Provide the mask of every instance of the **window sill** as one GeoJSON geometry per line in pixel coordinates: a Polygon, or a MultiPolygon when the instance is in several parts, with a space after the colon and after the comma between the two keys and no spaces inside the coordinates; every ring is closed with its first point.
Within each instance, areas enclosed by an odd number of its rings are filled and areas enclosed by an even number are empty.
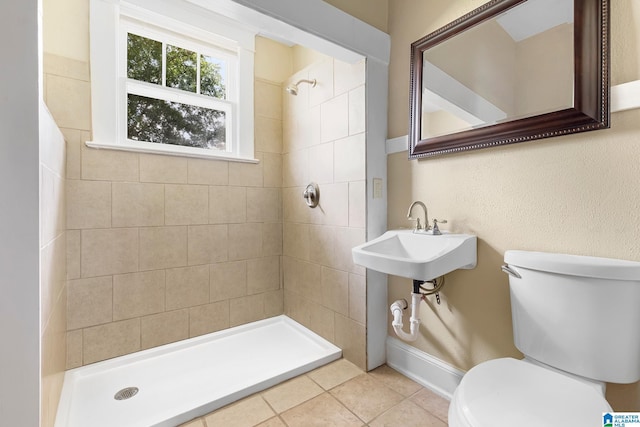
{"type": "Polygon", "coordinates": [[[216,160],[224,160],[234,162],[251,163],[255,164],[259,163],[259,159],[235,156],[229,153],[225,153],[217,151],[208,151],[201,149],[189,147],[176,146],[164,144],[156,144],[128,142],[127,145],[115,143],[108,143],[92,141],[86,141],[86,146],[97,149],[103,149],[143,153],[165,155],[216,160]]]}

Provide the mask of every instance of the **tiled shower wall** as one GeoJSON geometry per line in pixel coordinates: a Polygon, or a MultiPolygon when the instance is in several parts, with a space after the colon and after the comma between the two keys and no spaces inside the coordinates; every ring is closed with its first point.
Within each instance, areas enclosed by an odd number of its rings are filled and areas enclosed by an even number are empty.
{"type": "Polygon", "coordinates": [[[67,141],[67,267],[68,289],[67,332],[67,369],[280,314],[283,310],[280,260],[282,251],[281,138],[281,99],[271,96],[281,91],[281,85],[258,80],[256,84],[256,156],[261,162],[252,164],[91,149],[83,144],[90,139],[90,90],[88,64],[53,55],[46,55],[45,84],[46,100],[67,141]]]}
{"type": "Polygon", "coordinates": [[[283,162],[284,248],[283,265],[286,314],[342,348],[344,357],[366,370],[366,287],[365,270],[352,263],[351,248],[365,241],[366,213],[365,61],[350,65],[331,58],[327,58],[296,73],[286,84],[293,83],[300,79],[317,79],[317,87],[301,83],[297,96],[285,95],[283,106],[283,162]],[[314,209],[307,207],[301,195],[309,182],[316,182],[320,189],[320,204],[314,209]]]}
{"type": "Polygon", "coordinates": [[[68,289],[67,330],[67,369],[284,313],[343,348],[345,357],[365,369],[366,365],[366,303],[364,270],[351,264],[351,247],[365,240],[365,167],[364,62],[352,66],[329,58],[312,65],[295,74],[290,80],[311,76],[320,82],[312,91],[301,85],[298,97],[284,96],[283,84],[258,77],[255,82],[255,137],[257,164],[252,164],[92,149],[83,145],[91,136],[89,68],[87,63],[49,54],[45,58],[45,87],[47,102],[67,141],[67,267],[68,289]],[[321,202],[317,210],[307,208],[300,194],[310,180],[320,184],[321,202]]]}
{"type": "Polygon", "coordinates": [[[40,250],[41,336],[41,427],[53,427],[64,376],[65,364],[66,307],[67,295],[65,272],[66,244],[65,225],[65,141],[43,104],[40,115],[40,201],[40,250]]]}

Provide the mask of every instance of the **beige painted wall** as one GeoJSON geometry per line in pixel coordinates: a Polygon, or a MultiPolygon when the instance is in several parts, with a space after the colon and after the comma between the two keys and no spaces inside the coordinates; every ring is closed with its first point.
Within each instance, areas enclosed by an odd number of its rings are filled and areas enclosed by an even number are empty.
{"type": "MultiPolygon", "coordinates": [[[[640,165],[639,127],[640,109],[612,114],[612,129],[447,156],[420,161],[408,161],[406,151],[388,157],[388,227],[408,226],[406,210],[412,200],[423,200],[428,207],[431,217],[449,219],[449,230],[476,234],[478,238],[478,265],[474,270],[458,271],[448,275],[440,307],[431,300],[421,308],[422,325],[416,347],[465,370],[487,359],[505,356],[521,356],[513,345],[507,276],[500,272],[504,251],[510,249],[540,250],[640,260],[640,192],[637,187],[640,165]]],[[[389,26],[392,42],[390,74],[389,138],[408,134],[409,44],[415,40],[482,4],[485,0],[431,1],[408,0],[390,3],[389,26]]],[[[640,79],[638,61],[640,42],[640,5],[634,0],[612,1],[612,84],[640,79]]],[[[607,396],[616,410],[640,411],[640,384],[609,386],[607,396]]],[[[389,300],[408,296],[411,286],[408,280],[392,277],[389,286],[389,300]]]]}
{"type": "Polygon", "coordinates": [[[324,1],[381,30],[381,31],[388,32],[388,12],[389,4],[393,2],[388,0],[324,0],[324,1]]]}

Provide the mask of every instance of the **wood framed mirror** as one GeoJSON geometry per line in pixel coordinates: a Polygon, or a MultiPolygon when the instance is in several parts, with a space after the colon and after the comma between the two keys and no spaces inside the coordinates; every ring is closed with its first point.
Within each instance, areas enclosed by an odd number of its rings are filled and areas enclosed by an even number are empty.
{"type": "Polygon", "coordinates": [[[411,72],[409,158],[420,158],[605,128],[609,128],[609,0],[493,0],[411,44],[411,72]]]}

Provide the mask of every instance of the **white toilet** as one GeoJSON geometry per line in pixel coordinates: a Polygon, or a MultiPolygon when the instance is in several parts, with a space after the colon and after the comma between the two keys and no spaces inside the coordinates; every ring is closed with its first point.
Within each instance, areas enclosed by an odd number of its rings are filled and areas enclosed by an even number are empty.
{"type": "Polygon", "coordinates": [[[450,427],[550,427],[554,426],[573,427],[602,426],[602,413],[613,410],[604,398],[605,382],[630,383],[640,380],[640,263],[613,259],[521,251],[506,251],[503,269],[509,276],[515,346],[526,356],[523,360],[504,358],[484,362],[468,371],[455,391],[450,404],[448,418],[450,427]]]}

